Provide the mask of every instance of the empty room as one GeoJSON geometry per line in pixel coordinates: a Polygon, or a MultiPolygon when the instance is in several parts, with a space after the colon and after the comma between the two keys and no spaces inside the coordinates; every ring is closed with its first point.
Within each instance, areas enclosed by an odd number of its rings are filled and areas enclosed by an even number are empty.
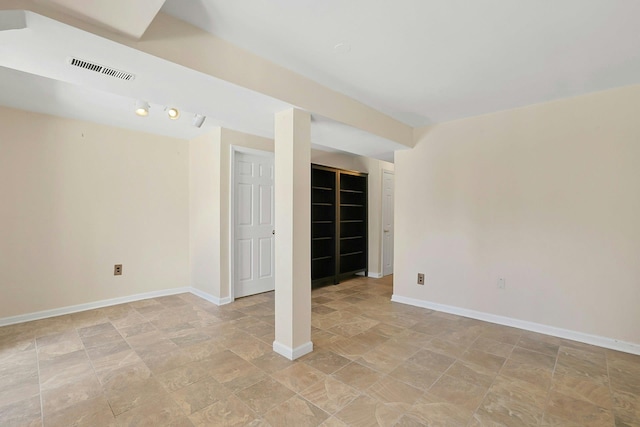
{"type": "Polygon", "coordinates": [[[399,426],[640,426],[640,29],[640,3],[632,0],[480,1],[141,0],[0,0],[0,426],[399,426]]]}

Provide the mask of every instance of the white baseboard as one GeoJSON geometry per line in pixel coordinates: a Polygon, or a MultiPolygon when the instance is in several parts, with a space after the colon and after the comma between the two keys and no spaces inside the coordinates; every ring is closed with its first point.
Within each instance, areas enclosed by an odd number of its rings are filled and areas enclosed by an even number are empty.
{"type": "Polygon", "coordinates": [[[87,303],[30,313],[8,317],[0,318],[0,326],[4,326],[58,316],[94,309],[141,300],[158,297],[190,292],[192,288],[188,287],[161,290],[103,300],[87,303]]]}
{"type": "MultiPolygon", "coordinates": [[[[383,274],[382,273],[372,272],[368,272],[367,277],[372,278],[382,278],[383,276],[383,274]]],[[[364,272],[359,272],[355,274],[357,275],[360,276],[365,276],[364,272]]]]}
{"type": "Polygon", "coordinates": [[[526,330],[585,343],[624,352],[640,355],[640,344],[623,341],[619,340],[565,329],[498,315],[452,306],[397,295],[393,294],[391,300],[396,302],[461,316],[526,330]]]}
{"type": "Polygon", "coordinates": [[[310,341],[302,345],[295,348],[292,348],[276,341],[273,341],[273,351],[285,357],[290,360],[294,360],[307,354],[313,351],[313,343],[310,341]]]}
{"type": "Polygon", "coordinates": [[[232,301],[231,297],[220,298],[207,293],[199,289],[193,287],[188,290],[193,294],[199,297],[219,306],[231,303],[232,301]]]}
{"type": "Polygon", "coordinates": [[[19,315],[2,318],[0,318],[0,327],[20,323],[69,314],[100,308],[126,303],[147,299],[184,293],[191,293],[210,302],[219,306],[232,302],[231,297],[219,298],[192,287],[182,287],[137,294],[70,306],[19,315]]]}

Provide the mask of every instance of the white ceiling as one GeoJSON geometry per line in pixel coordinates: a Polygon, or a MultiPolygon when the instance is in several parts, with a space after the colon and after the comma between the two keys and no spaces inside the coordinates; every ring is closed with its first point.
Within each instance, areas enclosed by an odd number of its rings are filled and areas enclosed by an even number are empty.
{"type": "MultiPolygon", "coordinates": [[[[11,11],[0,11],[0,105],[175,137],[189,139],[210,131],[216,125],[273,139],[274,129],[274,113],[294,107],[287,103],[159,58],[31,12],[11,11]],[[135,74],[134,80],[126,81],[68,65],[71,56],[135,74]],[[147,100],[151,105],[149,116],[142,118],[133,114],[136,99],[147,100]],[[172,106],[179,107],[181,114],[178,120],[168,120],[164,108],[172,106]],[[192,125],[195,113],[207,116],[204,126],[199,129],[192,125]]],[[[393,162],[393,150],[408,148],[396,143],[315,115],[312,124],[312,141],[316,148],[345,151],[393,162]]]]}
{"type": "Polygon", "coordinates": [[[440,122],[543,102],[640,82],[640,0],[393,0],[234,0],[167,0],[162,10],[248,50],[414,126],[440,122]]]}
{"type": "MultiPolygon", "coordinates": [[[[414,126],[429,124],[537,103],[640,82],[640,1],[634,0],[476,0],[373,0],[234,0],[166,0],[162,10],[241,47],[414,126]]],[[[32,13],[21,15],[0,10],[0,104],[8,106],[188,139],[220,126],[273,138],[273,114],[294,106],[32,13]],[[124,82],[68,66],[71,55],[136,74],[135,80],[124,82]],[[150,117],[140,118],[131,113],[136,99],[148,100],[152,106],[150,117]],[[162,109],[169,105],[179,107],[183,113],[178,121],[167,121],[162,109]],[[196,112],[208,116],[202,129],[193,128],[190,121],[196,112]]],[[[87,21],[136,38],[152,20],[163,0],[87,2],[83,0],[36,0],[87,21]]],[[[312,142],[318,146],[392,161],[394,150],[407,147],[315,115],[312,122],[312,142]]]]}

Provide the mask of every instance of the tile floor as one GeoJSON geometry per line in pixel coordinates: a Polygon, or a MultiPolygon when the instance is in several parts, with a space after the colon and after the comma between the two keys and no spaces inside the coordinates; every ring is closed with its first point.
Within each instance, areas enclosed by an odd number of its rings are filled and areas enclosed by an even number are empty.
{"type": "Polygon", "coordinates": [[[390,302],[391,279],[357,279],[313,291],[312,337],[316,351],[292,363],[272,352],[274,313],[273,292],[245,298],[220,308],[190,294],[164,297],[0,328],[0,426],[276,426],[520,426],[640,426],[640,357],[574,342],[390,302]]]}

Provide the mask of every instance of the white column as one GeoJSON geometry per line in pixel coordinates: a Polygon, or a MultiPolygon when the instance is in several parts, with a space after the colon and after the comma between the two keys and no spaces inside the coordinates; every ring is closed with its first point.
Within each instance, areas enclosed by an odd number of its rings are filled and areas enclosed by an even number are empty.
{"type": "Polygon", "coordinates": [[[275,293],[275,340],[273,344],[274,351],[292,360],[300,357],[312,351],[311,330],[310,214],[311,185],[310,180],[310,113],[300,110],[292,109],[275,114],[275,293]]]}

